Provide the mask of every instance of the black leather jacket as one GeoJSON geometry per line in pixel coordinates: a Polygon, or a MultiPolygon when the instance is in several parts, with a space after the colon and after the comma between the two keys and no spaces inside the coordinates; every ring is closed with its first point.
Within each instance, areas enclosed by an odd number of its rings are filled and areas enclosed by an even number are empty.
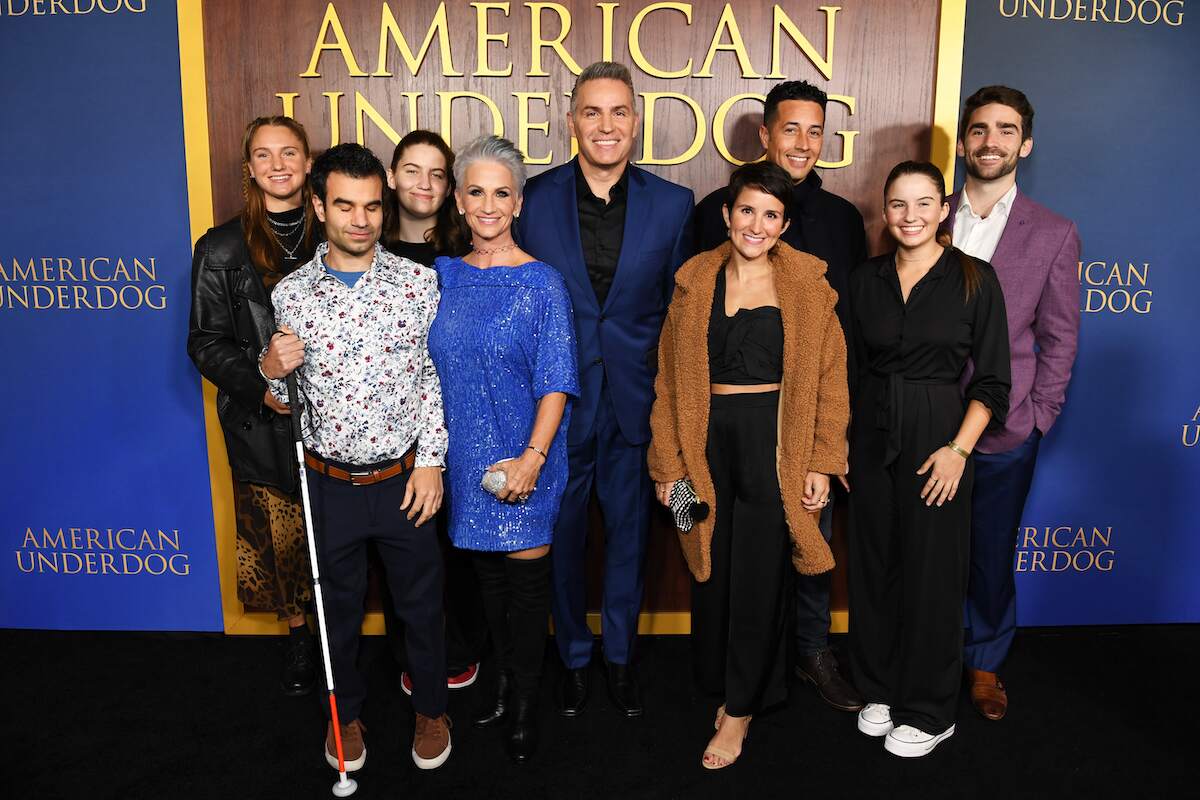
{"type": "Polygon", "coordinates": [[[192,298],[187,351],[200,373],[217,387],[217,410],[234,479],[273,486],[294,494],[298,479],[289,417],[276,414],[262,403],[268,385],[258,371],[258,356],[276,329],[270,297],[250,259],[239,217],[209,230],[196,244],[192,272],[192,298]]]}

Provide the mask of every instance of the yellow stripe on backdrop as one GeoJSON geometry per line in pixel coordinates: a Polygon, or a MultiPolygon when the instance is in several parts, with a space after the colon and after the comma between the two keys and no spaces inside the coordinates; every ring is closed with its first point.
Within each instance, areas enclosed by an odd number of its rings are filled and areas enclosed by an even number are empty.
{"type": "Polygon", "coordinates": [[[931,161],[942,170],[945,179],[947,191],[953,191],[955,174],[955,151],[965,37],[966,0],[942,0],[939,11],[938,46],[935,80],[931,161]]]}
{"type": "MultiPolygon", "coordinates": [[[[214,224],[208,124],[202,0],[177,0],[182,98],[190,224],[193,243],[214,224]]],[[[224,629],[227,634],[285,634],[285,624],[268,613],[246,612],[236,594],[235,522],[231,474],[215,407],[215,387],[203,380],[203,400],[224,629]]],[[[940,6],[931,160],[943,170],[948,188],[954,187],[955,147],[965,29],[966,0],[945,0],[940,6]]],[[[643,612],[639,617],[639,634],[686,634],[690,632],[690,614],[686,611],[643,612]]],[[[382,614],[370,611],[364,620],[363,633],[378,634],[383,632],[382,614]]],[[[833,611],[831,630],[836,633],[848,631],[848,612],[833,611]]],[[[588,614],[589,628],[599,633],[600,621],[598,613],[588,614]]]]}

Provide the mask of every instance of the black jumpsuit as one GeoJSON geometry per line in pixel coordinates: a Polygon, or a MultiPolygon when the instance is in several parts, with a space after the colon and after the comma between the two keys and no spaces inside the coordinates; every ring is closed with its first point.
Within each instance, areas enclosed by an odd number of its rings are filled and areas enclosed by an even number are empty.
{"type": "Polygon", "coordinates": [[[968,301],[959,252],[949,248],[903,301],[893,255],[879,256],[860,265],[850,277],[850,296],[857,374],[851,378],[853,409],[850,436],[850,527],[849,550],[850,649],[853,675],[867,702],[888,704],[895,726],[909,725],[936,736],[952,725],[961,678],[963,602],[968,573],[973,465],[968,458],[955,499],[940,506],[926,506],[919,494],[930,474],[915,474],[927,457],[956,436],[969,400],[980,400],[993,413],[988,427],[1001,425],[1007,414],[1010,373],[1007,321],[1001,288],[990,265],[975,259],[982,280],[968,301]],[[975,365],[964,391],[960,384],[969,358],[975,365]]]}

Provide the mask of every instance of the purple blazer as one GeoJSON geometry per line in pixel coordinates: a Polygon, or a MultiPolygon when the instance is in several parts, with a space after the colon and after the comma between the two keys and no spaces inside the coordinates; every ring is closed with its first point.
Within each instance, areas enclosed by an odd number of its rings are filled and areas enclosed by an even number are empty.
{"type": "MultiPolygon", "coordinates": [[[[1044,435],[1050,431],[1062,408],[1077,351],[1080,320],[1080,285],[1078,275],[1080,240],[1074,223],[1028,198],[1018,189],[1004,230],[991,261],[1004,293],[1010,342],[1012,383],[1008,416],[1003,429],[985,432],[976,445],[982,453],[1008,452],[1024,442],[1035,427],[1044,435]]],[[[944,226],[952,232],[960,194],[950,197],[951,213],[944,226]]]]}

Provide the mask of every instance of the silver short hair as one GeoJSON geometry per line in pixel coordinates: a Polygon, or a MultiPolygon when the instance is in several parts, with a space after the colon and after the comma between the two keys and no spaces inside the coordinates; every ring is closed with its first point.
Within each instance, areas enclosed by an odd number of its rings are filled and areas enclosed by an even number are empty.
{"type": "Polygon", "coordinates": [[[585,68],[576,79],[572,91],[570,103],[570,112],[574,112],[576,108],[576,98],[579,87],[590,80],[607,79],[620,81],[628,87],[632,97],[636,102],[636,95],[633,84],[631,73],[628,67],[619,63],[608,61],[593,62],[585,68]]]}
{"type": "Polygon", "coordinates": [[[498,163],[508,168],[514,180],[517,195],[522,196],[527,173],[523,154],[510,140],[494,135],[490,135],[477,138],[462,148],[455,156],[453,172],[457,187],[465,187],[465,175],[468,168],[474,163],[481,161],[489,161],[498,163]]]}

